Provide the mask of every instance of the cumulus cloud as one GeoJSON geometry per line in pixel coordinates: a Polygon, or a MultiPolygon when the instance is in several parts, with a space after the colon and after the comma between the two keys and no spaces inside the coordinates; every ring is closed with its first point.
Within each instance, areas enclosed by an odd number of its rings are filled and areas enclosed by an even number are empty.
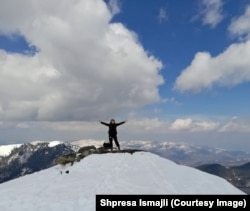
{"type": "MultiPolygon", "coordinates": [[[[73,120],[97,120],[99,116],[106,117],[113,116],[120,112],[140,107],[160,100],[158,86],[165,82],[159,72],[162,67],[161,61],[148,53],[139,42],[136,34],[120,23],[111,23],[111,18],[117,10],[111,12],[103,0],[80,0],[74,1],[64,0],[42,1],[36,0],[12,1],[2,0],[0,10],[0,33],[7,35],[16,34],[22,35],[32,46],[36,46],[38,52],[34,55],[8,53],[3,50],[0,51],[0,62],[1,66],[0,75],[0,120],[20,120],[24,121],[31,120],[50,121],[73,120]]],[[[114,10],[117,1],[109,1],[114,10]]]]}
{"type": "MultiPolygon", "coordinates": [[[[183,92],[188,91],[199,92],[205,89],[213,87],[214,85],[223,86],[232,86],[249,81],[250,79],[250,40],[245,40],[245,41],[237,43],[232,44],[223,52],[216,57],[212,57],[209,52],[198,52],[189,66],[183,70],[180,76],[176,79],[174,87],[177,91],[183,92]]],[[[244,34],[249,34],[250,30],[250,26],[246,20],[249,20],[249,14],[250,9],[247,9],[245,13],[233,21],[228,30],[235,35],[240,36],[244,34]]],[[[249,38],[249,35],[245,36],[249,38]]]]}
{"type": "Polygon", "coordinates": [[[217,26],[223,19],[224,18],[222,12],[222,7],[223,5],[222,0],[203,0],[202,3],[202,9],[201,13],[202,21],[204,25],[209,25],[213,28],[217,26]]]}
{"type": "Polygon", "coordinates": [[[172,124],[170,128],[170,129],[175,130],[184,130],[188,129],[191,125],[192,123],[192,119],[190,118],[186,118],[188,119],[176,119],[172,124]]]}
{"type": "Polygon", "coordinates": [[[218,123],[210,121],[194,121],[194,120],[190,118],[185,118],[187,119],[177,119],[173,122],[169,128],[170,130],[179,131],[186,130],[184,131],[194,132],[209,131],[217,129],[218,123]]]}
{"type": "Polygon", "coordinates": [[[230,25],[228,30],[232,35],[237,37],[241,40],[249,39],[250,31],[250,5],[246,7],[245,13],[241,16],[237,18],[234,19],[230,25]]]}

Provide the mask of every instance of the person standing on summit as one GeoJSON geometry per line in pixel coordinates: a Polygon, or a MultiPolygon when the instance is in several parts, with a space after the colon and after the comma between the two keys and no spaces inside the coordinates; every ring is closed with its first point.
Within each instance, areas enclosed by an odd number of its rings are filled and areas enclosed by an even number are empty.
{"type": "Polygon", "coordinates": [[[99,120],[100,123],[104,125],[109,127],[108,133],[109,137],[110,147],[111,145],[111,151],[113,148],[113,140],[114,140],[116,145],[118,148],[119,151],[120,149],[120,147],[117,136],[117,126],[124,124],[127,120],[123,121],[119,123],[116,123],[114,119],[112,119],[111,118],[110,123],[106,123],[102,121],[99,120]]]}

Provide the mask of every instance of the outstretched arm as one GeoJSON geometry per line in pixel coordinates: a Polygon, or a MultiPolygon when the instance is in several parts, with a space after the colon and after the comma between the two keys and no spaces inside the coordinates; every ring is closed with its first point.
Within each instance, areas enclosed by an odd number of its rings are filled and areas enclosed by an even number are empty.
{"type": "Polygon", "coordinates": [[[118,126],[125,123],[126,122],[128,121],[126,120],[125,120],[121,122],[116,124],[116,126],[118,126]]]}
{"type": "Polygon", "coordinates": [[[100,123],[104,125],[109,126],[109,124],[99,120],[100,123]]]}

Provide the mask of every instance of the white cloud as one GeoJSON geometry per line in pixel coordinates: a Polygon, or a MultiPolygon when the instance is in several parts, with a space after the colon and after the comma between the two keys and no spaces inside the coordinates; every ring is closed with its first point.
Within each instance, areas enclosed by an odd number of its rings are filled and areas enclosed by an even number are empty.
{"type": "MultiPolygon", "coordinates": [[[[161,61],[146,52],[137,38],[136,34],[118,23],[110,23],[112,15],[105,3],[100,0],[81,0],[73,1],[65,0],[41,1],[37,0],[11,1],[3,0],[0,6],[0,32],[5,34],[18,33],[24,36],[30,44],[36,46],[39,51],[33,56],[7,53],[0,50],[0,61],[1,65],[0,76],[0,116],[1,120],[40,120],[44,121],[51,120],[55,121],[66,120],[87,120],[113,116],[123,111],[159,101],[158,86],[163,83],[163,78],[159,72],[162,67],[161,61]]],[[[117,1],[110,1],[113,6],[117,1]]]]}
{"type": "Polygon", "coordinates": [[[232,117],[232,119],[224,124],[219,130],[221,132],[248,132],[246,133],[250,132],[250,124],[249,120],[240,118],[238,117],[232,117]]]}
{"type": "Polygon", "coordinates": [[[224,86],[231,86],[239,84],[250,80],[250,41],[243,43],[233,44],[230,46],[222,53],[216,57],[212,57],[208,52],[200,52],[196,54],[190,66],[183,70],[180,76],[176,80],[175,85],[175,89],[182,92],[187,91],[199,92],[205,88],[210,88],[215,85],[224,86]]]}
{"type": "MultiPolygon", "coordinates": [[[[249,38],[250,30],[250,5],[246,9],[244,14],[234,19],[228,29],[231,34],[238,37],[243,42],[231,44],[225,51],[218,55],[214,57],[211,56],[209,52],[199,52],[195,55],[193,60],[189,66],[183,70],[175,82],[174,88],[179,91],[182,92],[188,91],[199,92],[204,89],[211,88],[216,85],[223,86],[234,86],[246,82],[250,80],[250,42],[249,38]]],[[[214,3],[218,1],[212,1],[210,3],[214,3]]]]}
{"type": "Polygon", "coordinates": [[[212,131],[216,129],[217,129],[217,128],[219,124],[217,122],[207,121],[201,121],[203,122],[198,122],[194,123],[193,127],[191,128],[191,132],[200,132],[204,131],[204,132],[208,131],[212,131]]]}
{"type": "Polygon", "coordinates": [[[120,1],[118,0],[109,0],[108,5],[109,8],[111,13],[113,16],[119,13],[120,13],[120,12],[121,8],[120,10],[121,5],[120,7],[120,1]]]}
{"type": "Polygon", "coordinates": [[[239,37],[239,39],[249,39],[250,31],[250,5],[246,7],[245,13],[241,16],[237,18],[235,18],[232,22],[229,27],[229,32],[233,35],[239,37]]]}
{"type": "Polygon", "coordinates": [[[217,26],[223,19],[222,8],[223,5],[222,0],[203,0],[202,3],[202,9],[201,13],[202,17],[202,21],[204,25],[209,25],[213,28],[217,26]]]}
{"type": "MultiPolygon", "coordinates": [[[[130,134],[135,134],[137,133],[142,134],[146,134],[150,133],[155,134],[166,134],[170,131],[181,131],[185,130],[187,132],[203,132],[210,131],[229,132],[233,131],[240,132],[250,132],[250,120],[247,118],[233,117],[228,120],[217,119],[219,120],[211,120],[204,117],[194,118],[196,117],[184,118],[178,118],[172,121],[168,120],[162,120],[158,118],[150,118],[130,117],[127,122],[117,129],[127,133],[128,130],[130,134]]],[[[29,123],[27,122],[23,122],[17,123],[17,127],[27,128],[31,128],[36,124],[38,128],[46,128],[51,129],[55,131],[72,132],[72,135],[74,132],[81,133],[100,133],[107,132],[107,128],[100,124],[99,121],[71,121],[61,122],[33,122],[29,123]]],[[[116,119],[117,122],[123,121],[125,119],[116,119]]],[[[109,119],[104,119],[103,121],[109,122],[109,119]]]]}
{"type": "Polygon", "coordinates": [[[170,130],[179,131],[185,130],[191,132],[200,132],[211,131],[216,129],[218,125],[218,123],[210,121],[194,121],[194,120],[190,118],[185,118],[187,119],[177,119],[173,122],[169,128],[170,130]]]}
{"type": "MultiPolygon", "coordinates": [[[[118,127],[118,141],[140,140],[161,141],[182,142],[188,144],[194,144],[215,147],[221,146],[220,147],[233,150],[237,149],[242,150],[249,151],[249,142],[248,144],[250,129],[250,119],[234,118],[228,120],[226,117],[211,117],[211,118],[199,116],[185,117],[179,117],[175,119],[141,118],[131,116],[126,123],[118,127]]],[[[95,139],[100,144],[102,144],[104,140],[108,140],[108,128],[102,125],[97,121],[25,121],[11,122],[11,121],[0,123],[1,137],[0,145],[13,143],[14,144],[37,140],[59,140],[66,141],[84,139],[95,139]]],[[[116,118],[117,122],[122,121],[124,119],[116,118]]],[[[100,119],[108,122],[110,118],[100,119]]]]}
{"type": "Polygon", "coordinates": [[[184,130],[189,129],[192,124],[192,119],[190,118],[186,118],[188,119],[176,119],[172,124],[170,128],[170,129],[175,130],[184,130]]]}

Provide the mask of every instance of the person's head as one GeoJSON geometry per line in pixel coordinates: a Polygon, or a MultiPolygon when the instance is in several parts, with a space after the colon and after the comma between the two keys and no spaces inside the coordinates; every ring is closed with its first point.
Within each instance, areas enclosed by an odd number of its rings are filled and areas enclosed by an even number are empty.
{"type": "Polygon", "coordinates": [[[111,124],[115,124],[115,119],[111,119],[110,122],[111,124]]]}

